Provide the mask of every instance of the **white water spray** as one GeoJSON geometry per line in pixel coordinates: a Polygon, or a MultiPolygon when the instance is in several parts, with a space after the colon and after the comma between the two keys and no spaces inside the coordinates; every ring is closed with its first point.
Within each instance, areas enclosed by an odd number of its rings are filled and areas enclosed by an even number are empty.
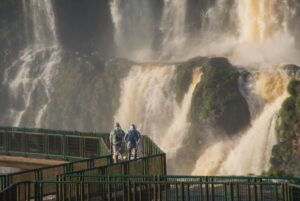
{"type": "Polygon", "coordinates": [[[143,60],[152,58],[152,48],[154,40],[155,35],[155,31],[154,14],[150,7],[150,1],[130,0],[112,0],[110,4],[110,8],[115,30],[114,36],[117,47],[117,52],[119,56],[125,56],[132,59],[137,60],[143,60]]]}
{"type": "Polygon", "coordinates": [[[164,7],[160,23],[160,32],[155,25],[155,11],[151,10],[147,1],[130,0],[125,2],[124,0],[113,0],[111,4],[111,11],[115,29],[115,39],[117,44],[117,48],[123,53],[122,56],[141,60],[150,58],[156,60],[172,60],[176,61],[183,60],[196,56],[224,56],[230,58],[232,63],[239,65],[276,64],[291,63],[300,64],[300,60],[298,56],[300,52],[296,44],[298,31],[290,31],[297,28],[295,24],[297,16],[300,11],[300,3],[295,1],[281,0],[218,0],[209,7],[205,8],[199,7],[199,12],[203,13],[202,17],[193,19],[196,22],[187,22],[190,24],[201,22],[201,27],[197,34],[189,32],[186,26],[187,0],[164,0],[164,7]],[[159,51],[153,49],[152,44],[155,39],[155,35],[160,35],[159,41],[161,41],[161,50],[159,55],[153,54],[159,51]]]}
{"type": "Polygon", "coordinates": [[[167,152],[169,158],[174,156],[175,152],[181,147],[184,138],[189,128],[190,124],[188,120],[188,116],[190,109],[192,97],[195,88],[200,79],[202,72],[197,67],[194,71],[193,76],[193,81],[185,95],[180,106],[178,104],[175,99],[175,80],[176,82],[175,66],[166,66],[158,65],[154,66],[133,66],[128,76],[124,80],[122,84],[122,91],[120,101],[120,106],[114,120],[120,122],[123,126],[128,127],[131,122],[135,122],[138,126],[143,125],[142,133],[143,133],[151,136],[158,144],[161,147],[167,152]]]}
{"type": "Polygon", "coordinates": [[[23,0],[24,13],[26,17],[25,27],[27,32],[29,32],[31,24],[32,28],[32,34],[27,33],[28,34],[27,43],[28,41],[28,46],[23,52],[18,61],[15,62],[11,67],[6,70],[5,75],[4,84],[7,84],[14,99],[22,99],[24,103],[23,109],[19,109],[11,108],[11,120],[14,126],[22,125],[22,119],[30,107],[33,107],[32,102],[33,95],[38,89],[38,87],[43,89],[47,100],[39,105],[39,108],[32,126],[40,126],[43,115],[46,110],[47,106],[50,102],[51,84],[51,79],[55,72],[55,67],[60,61],[60,50],[57,38],[56,32],[55,19],[52,6],[52,2],[47,0],[29,0],[27,1],[23,0]]]}
{"type": "Polygon", "coordinates": [[[277,116],[283,102],[287,97],[287,93],[285,90],[289,79],[281,72],[272,72],[261,72],[258,74],[254,73],[246,83],[239,83],[244,86],[243,93],[247,100],[250,107],[253,120],[252,121],[252,127],[238,138],[230,139],[224,139],[220,141],[213,142],[211,146],[206,149],[204,153],[202,153],[197,162],[193,174],[196,175],[241,175],[254,174],[259,175],[264,171],[269,169],[272,148],[277,142],[275,127],[277,116]]]}
{"type": "Polygon", "coordinates": [[[138,126],[142,124],[143,126],[143,133],[151,134],[155,141],[159,142],[163,138],[165,133],[171,122],[173,115],[173,109],[176,104],[175,97],[175,66],[134,66],[122,83],[121,88],[120,106],[115,116],[115,120],[119,122],[124,126],[128,128],[131,122],[135,122],[138,126]]]}
{"type": "Polygon", "coordinates": [[[248,130],[241,138],[237,144],[229,154],[229,155],[223,164],[218,174],[227,175],[246,175],[250,173],[252,174],[259,175],[265,170],[268,170],[271,156],[272,148],[276,143],[276,139],[275,124],[277,116],[276,116],[283,102],[287,97],[286,93],[278,98],[272,103],[267,105],[264,109],[260,117],[255,120],[251,129],[248,130]]]}
{"type": "Polygon", "coordinates": [[[164,9],[163,16],[161,24],[161,30],[163,35],[162,52],[161,58],[164,59],[170,57],[177,57],[184,47],[186,40],[187,34],[186,36],[185,29],[186,9],[187,1],[185,0],[164,0],[164,9]]]}
{"type": "Polygon", "coordinates": [[[159,145],[164,149],[162,150],[166,150],[168,157],[173,157],[176,152],[182,145],[183,140],[187,133],[190,127],[190,123],[188,120],[188,113],[189,115],[192,100],[192,96],[195,88],[196,86],[200,81],[202,73],[199,68],[194,70],[193,78],[193,82],[191,83],[189,88],[184,97],[180,107],[176,106],[175,104],[173,119],[162,140],[159,145]]]}

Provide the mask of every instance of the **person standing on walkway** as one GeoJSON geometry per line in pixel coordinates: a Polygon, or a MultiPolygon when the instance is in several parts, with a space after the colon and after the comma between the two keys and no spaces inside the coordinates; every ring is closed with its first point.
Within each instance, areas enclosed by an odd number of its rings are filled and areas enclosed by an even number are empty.
{"type": "Polygon", "coordinates": [[[113,131],[111,131],[110,136],[110,146],[112,151],[113,157],[113,159],[115,163],[119,162],[119,158],[120,156],[122,161],[123,160],[124,152],[124,147],[125,149],[124,143],[124,139],[125,133],[122,129],[119,123],[117,122],[116,121],[115,127],[113,131]]]}
{"type": "Polygon", "coordinates": [[[126,159],[130,160],[132,156],[132,151],[133,153],[133,158],[136,159],[137,157],[137,152],[141,137],[140,133],[136,128],[136,126],[132,123],[130,126],[130,127],[127,134],[125,136],[125,140],[127,147],[128,154],[128,158],[126,159]]]}

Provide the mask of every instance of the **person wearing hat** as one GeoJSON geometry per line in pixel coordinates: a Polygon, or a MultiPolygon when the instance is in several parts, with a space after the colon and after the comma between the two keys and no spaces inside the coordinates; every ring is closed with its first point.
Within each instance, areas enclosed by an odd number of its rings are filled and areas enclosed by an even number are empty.
{"type": "Polygon", "coordinates": [[[113,157],[113,159],[115,163],[119,162],[119,156],[121,157],[121,161],[123,159],[124,151],[124,139],[125,133],[122,129],[119,123],[117,122],[116,121],[115,127],[113,131],[111,131],[110,136],[110,146],[112,151],[113,157]]]}

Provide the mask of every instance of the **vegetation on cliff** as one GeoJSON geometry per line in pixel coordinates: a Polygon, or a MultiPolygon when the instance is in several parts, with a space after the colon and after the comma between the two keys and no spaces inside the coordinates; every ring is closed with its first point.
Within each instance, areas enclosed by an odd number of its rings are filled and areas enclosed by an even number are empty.
{"type": "Polygon", "coordinates": [[[238,79],[241,74],[238,70],[231,65],[226,58],[213,58],[209,59],[206,59],[202,66],[202,70],[203,74],[200,81],[195,88],[193,95],[189,118],[191,123],[191,127],[185,140],[183,148],[177,152],[177,158],[183,160],[178,162],[176,169],[177,172],[182,173],[188,173],[194,168],[191,166],[189,171],[184,164],[194,164],[194,161],[198,158],[200,153],[206,149],[210,142],[210,139],[221,138],[237,134],[248,126],[250,122],[250,114],[247,102],[240,92],[238,85],[238,79]],[[197,150],[193,149],[198,146],[197,150]],[[180,164],[183,164],[182,168],[180,164]]]}
{"type": "Polygon", "coordinates": [[[285,100],[279,113],[276,125],[276,130],[279,143],[273,147],[271,161],[272,167],[270,171],[275,172],[279,174],[300,175],[300,171],[299,167],[300,163],[300,110],[300,81],[296,80],[292,80],[288,86],[288,91],[291,96],[285,100]]]}
{"type": "Polygon", "coordinates": [[[250,122],[250,114],[247,102],[240,92],[238,86],[238,78],[240,75],[239,71],[230,64],[226,58],[215,58],[213,59],[209,59],[202,68],[203,74],[201,81],[197,86],[193,95],[190,118],[194,125],[201,125],[207,122],[211,125],[220,129],[226,134],[230,135],[235,134],[248,126],[250,122]]]}

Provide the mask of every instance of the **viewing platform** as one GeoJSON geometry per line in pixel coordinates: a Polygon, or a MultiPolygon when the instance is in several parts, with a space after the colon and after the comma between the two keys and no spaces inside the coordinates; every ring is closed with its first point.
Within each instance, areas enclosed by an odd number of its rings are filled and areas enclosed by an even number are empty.
{"type": "MultiPolygon", "coordinates": [[[[216,177],[204,176],[175,176],[167,174],[166,154],[147,136],[143,135],[137,159],[113,163],[112,156],[109,146],[109,133],[101,133],[39,129],[0,127],[0,161],[13,164],[15,159],[20,159],[24,163],[34,164],[34,161],[39,161],[41,167],[8,174],[0,175],[0,201],[27,201],[31,200],[38,201],[44,200],[55,201],[101,201],[105,200],[122,201],[150,201],[155,200],[186,201],[190,200],[201,201],[300,201],[300,178],[292,177],[248,177],[220,176],[216,177]]],[[[16,160],[17,165],[21,161],[16,160]]]]}

